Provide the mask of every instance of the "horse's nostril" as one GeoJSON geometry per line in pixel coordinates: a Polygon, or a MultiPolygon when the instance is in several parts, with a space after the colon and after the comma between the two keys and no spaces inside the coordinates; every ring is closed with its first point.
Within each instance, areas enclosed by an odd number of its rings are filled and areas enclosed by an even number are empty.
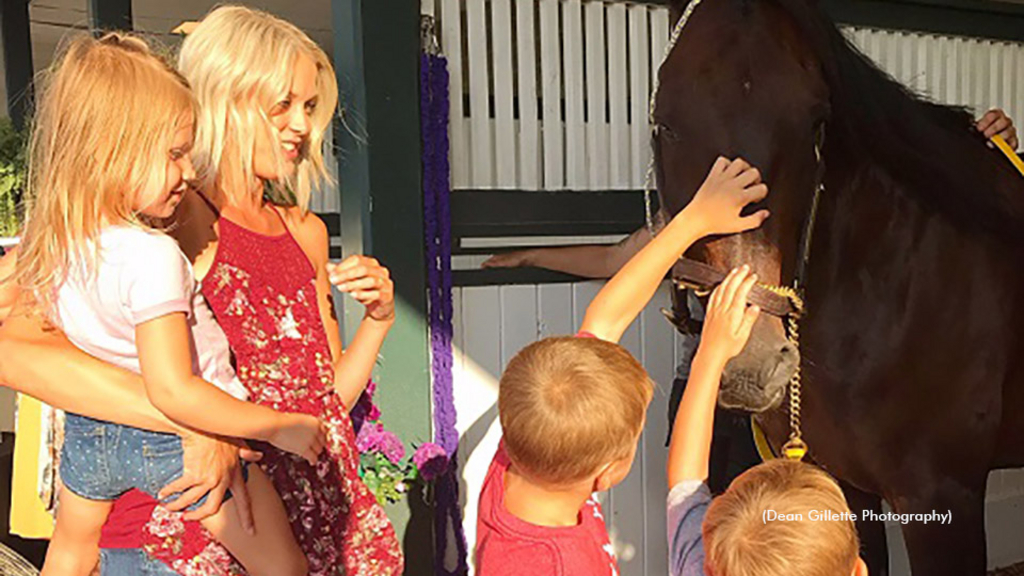
{"type": "Polygon", "coordinates": [[[788,343],[781,347],[780,352],[782,356],[793,356],[796,352],[795,348],[792,344],[788,343]]]}

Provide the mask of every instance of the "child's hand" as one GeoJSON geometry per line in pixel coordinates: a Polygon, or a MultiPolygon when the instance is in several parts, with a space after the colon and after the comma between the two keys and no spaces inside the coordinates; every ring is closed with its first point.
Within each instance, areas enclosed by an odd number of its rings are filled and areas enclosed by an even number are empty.
{"type": "Polygon", "coordinates": [[[326,443],[326,436],[320,421],[315,417],[303,414],[284,413],[276,431],[272,434],[268,442],[280,449],[300,456],[308,461],[311,465],[315,464],[326,443]]]}
{"type": "Polygon", "coordinates": [[[759,307],[755,305],[747,306],[747,298],[757,279],[757,275],[750,273],[749,266],[745,265],[731,271],[725,279],[714,291],[710,298],[704,322],[701,346],[723,363],[731,359],[740,353],[745,345],[760,311],[759,307]]]}
{"type": "Polygon", "coordinates": [[[740,215],[743,208],[753,202],[759,201],[766,197],[768,190],[767,186],[761,182],[761,176],[758,170],[739,158],[732,161],[720,156],[715,162],[704,182],[682,214],[686,214],[683,218],[691,218],[699,223],[700,231],[705,235],[738,233],[759,227],[769,216],[768,210],[762,210],[744,217],[740,215]]]}
{"type": "Polygon", "coordinates": [[[366,316],[378,321],[390,321],[394,319],[395,312],[394,303],[394,286],[388,269],[384,267],[374,258],[358,255],[353,255],[339,263],[328,262],[326,266],[330,281],[339,291],[348,293],[366,307],[366,316]]]}

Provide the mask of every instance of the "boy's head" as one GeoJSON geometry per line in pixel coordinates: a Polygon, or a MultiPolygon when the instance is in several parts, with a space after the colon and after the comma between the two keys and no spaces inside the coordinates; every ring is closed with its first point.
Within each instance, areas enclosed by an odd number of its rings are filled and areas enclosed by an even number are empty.
{"type": "Polygon", "coordinates": [[[506,450],[510,459],[520,472],[533,481],[550,486],[569,486],[585,481],[592,482],[595,490],[605,490],[622,480],[629,471],[644,422],[646,409],[653,395],[653,384],[643,368],[622,346],[595,338],[571,337],[552,337],[533,343],[522,350],[509,362],[501,379],[498,403],[506,450]]]}
{"type": "Polygon", "coordinates": [[[866,575],[866,568],[859,556],[859,541],[848,505],[838,485],[828,474],[813,466],[798,461],[776,459],[754,467],[735,479],[723,495],[712,501],[703,522],[703,538],[706,556],[706,572],[713,576],[783,575],[826,576],[866,575]],[[774,520],[766,520],[765,511],[775,511],[774,520]]]}

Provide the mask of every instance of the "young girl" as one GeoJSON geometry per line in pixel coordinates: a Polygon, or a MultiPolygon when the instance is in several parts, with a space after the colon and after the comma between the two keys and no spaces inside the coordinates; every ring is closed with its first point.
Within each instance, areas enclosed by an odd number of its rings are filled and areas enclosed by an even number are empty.
{"type": "MultiPolygon", "coordinates": [[[[196,105],[184,79],[149,52],[143,41],[111,33],[98,41],[86,36],[73,41],[54,67],[42,92],[32,134],[28,191],[31,202],[28,221],[16,266],[17,283],[48,313],[77,347],[96,357],[141,374],[152,404],[179,425],[221,435],[260,439],[315,463],[325,441],[319,422],[310,416],[279,412],[245,402],[245,392],[231,370],[227,346],[195,286],[191,266],[172,239],[144,223],[171,217],[195,175],[189,158],[196,105]]],[[[89,575],[96,564],[99,533],[115,498],[135,487],[153,495],[182,472],[182,446],[179,438],[68,413],[60,469],[63,483],[55,531],[43,575],[89,575]]],[[[289,529],[284,509],[267,477],[254,469],[247,486],[252,497],[255,531],[243,530],[230,502],[203,523],[252,574],[306,575],[306,563],[289,529]]]]}

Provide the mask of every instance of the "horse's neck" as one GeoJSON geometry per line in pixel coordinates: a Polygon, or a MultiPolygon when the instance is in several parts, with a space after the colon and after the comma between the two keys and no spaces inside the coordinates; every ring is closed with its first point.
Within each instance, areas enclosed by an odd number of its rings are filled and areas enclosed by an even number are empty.
{"type": "MultiPolygon", "coordinates": [[[[978,313],[996,303],[1005,307],[1008,313],[1015,308],[1017,277],[1007,262],[1006,253],[995,241],[966,233],[944,216],[924,208],[914,195],[903,189],[882,170],[870,166],[856,170],[836,171],[840,174],[828,182],[811,253],[807,289],[811,324],[841,323],[842,326],[817,327],[810,330],[835,335],[837,331],[857,340],[886,334],[895,338],[894,328],[920,314],[944,319],[958,327],[964,317],[978,313]]],[[[1003,185],[1021,187],[1019,182],[1005,181],[1003,185]]]]}

